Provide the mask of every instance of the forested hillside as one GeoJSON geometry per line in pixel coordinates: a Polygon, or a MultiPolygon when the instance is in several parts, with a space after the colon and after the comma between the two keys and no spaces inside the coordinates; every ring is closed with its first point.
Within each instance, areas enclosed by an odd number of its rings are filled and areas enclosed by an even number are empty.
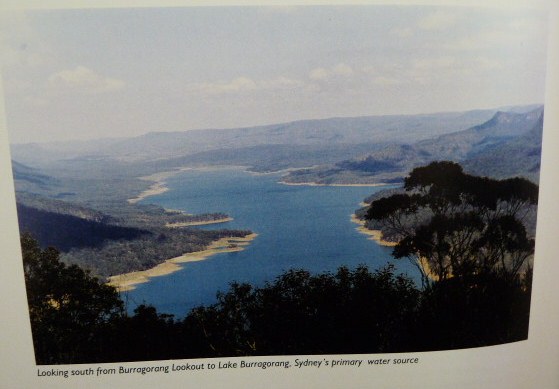
{"type": "Polygon", "coordinates": [[[24,233],[31,233],[39,242],[43,247],[52,246],[57,248],[62,251],[67,251],[74,248],[97,247],[101,246],[109,240],[131,240],[136,239],[143,235],[149,235],[148,231],[135,228],[118,226],[61,213],[47,211],[18,204],[17,208],[18,214],[18,219],[20,231],[24,233]]]}
{"type": "Polygon", "coordinates": [[[224,237],[242,237],[248,235],[251,231],[222,230],[210,231],[185,228],[171,228],[175,225],[224,220],[228,215],[218,213],[214,214],[188,215],[178,211],[168,211],[156,206],[124,205],[111,216],[89,208],[64,201],[51,199],[36,195],[19,193],[17,207],[20,232],[30,234],[37,239],[41,247],[54,247],[62,253],[61,257],[64,262],[77,265],[104,279],[112,275],[151,268],[169,259],[188,253],[205,249],[211,242],[224,237]]]}

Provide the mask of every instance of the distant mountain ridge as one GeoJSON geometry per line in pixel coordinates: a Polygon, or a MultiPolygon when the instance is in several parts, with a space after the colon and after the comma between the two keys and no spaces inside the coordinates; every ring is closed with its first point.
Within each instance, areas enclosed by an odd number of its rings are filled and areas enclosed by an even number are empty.
{"type": "Polygon", "coordinates": [[[414,167],[436,160],[451,160],[464,163],[476,173],[497,175],[521,173],[536,181],[539,173],[539,145],[529,143],[540,138],[528,138],[514,147],[514,141],[535,126],[541,130],[543,125],[535,123],[543,113],[543,106],[512,107],[510,112],[487,110],[420,115],[382,116],[310,120],[255,127],[225,130],[201,130],[176,133],[152,133],[133,138],[103,139],[98,141],[19,145],[12,146],[17,190],[73,201],[95,202],[94,208],[105,207],[95,200],[101,195],[110,195],[113,201],[120,201],[133,197],[150,185],[148,181],[137,178],[165,171],[175,171],[181,168],[231,165],[240,166],[258,172],[291,171],[285,178],[285,182],[298,183],[344,184],[361,183],[398,182],[414,167]],[[533,162],[514,161],[510,164],[504,163],[508,154],[498,150],[507,144],[524,159],[529,158],[533,162]],[[530,148],[532,155],[525,155],[516,150],[523,147],[530,148]],[[108,192],[99,190],[107,184],[113,189],[108,192]]]}
{"type": "Polygon", "coordinates": [[[437,160],[449,160],[466,163],[466,168],[471,168],[478,174],[491,175],[500,178],[510,175],[524,175],[536,181],[539,170],[539,160],[541,148],[541,133],[543,129],[543,106],[525,113],[505,112],[498,112],[488,121],[465,130],[459,131],[410,144],[389,145],[358,159],[344,160],[333,165],[291,172],[285,179],[286,182],[314,182],[326,184],[335,183],[392,182],[400,180],[413,168],[437,160]],[[521,153],[519,149],[530,150],[528,156],[521,153]],[[512,155],[517,161],[510,161],[512,155]],[[529,156],[532,162],[525,162],[529,156]]]}
{"type": "Polygon", "coordinates": [[[543,114],[543,108],[539,108],[527,113],[497,112],[491,119],[486,122],[472,128],[466,130],[444,135],[436,139],[419,142],[416,147],[424,152],[435,155],[440,159],[455,159],[462,160],[493,146],[497,145],[519,136],[532,129],[539,119],[543,114]]]}
{"type": "Polygon", "coordinates": [[[198,130],[173,133],[167,132],[151,133],[133,138],[103,139],[98,141],[19,145],[13,145],[14,172],[20,190],[39,188],[41,194],[48,194],[46,188],[53,188],[56,180],[63,180],[64,194],[84,196],[79,184],[83,177],[98,180],[128,180],[128,188],[134,188],[148,183],[135,180],[139,177],[186,167],[237,165],[258,172],[267,172],[298,169],[285,178],[285,182],[355,183],[395,182],[399,180],[414,167],[436,160],[470,161],[470,165],[482,172],[482,162],[490,163],[488,158],[475,162],[476,155],[498,149],[531,129],[543,111],[543,106],[512,107],[512,111],[485,110],[417,115],[399,115],[307,120],[263,126],[223,130],[198,130]]]}
{"type": "Polygon", "coordinates": [[[516,175],[521,175],[535,182],[539,182],[539,175],[541,164],[541,158],[543,127],[543,113],[533,127],[533,128],[521,135],[506,142],[499,147],[495,148],[488,148],[470,157],[462,162],[464,170],[472,174],[490,176],[500,178],[510,177],[516,175]]]}
{"type": "Polygon", "coordinates": [[[183,157],[198,153],[223,150],[229,150],[268,145],[294,145],[328,149],[334,145],[357,145],[365,143],[387,144],[396,142],[400,143],[402,138],[413,142],[439,135],[467,128],[488,120],[497,110],[474,110],[463,112],[452,112],[412,115],[393,115],[305,120],[261,126],[230,129],[192,130],[180,132],[155,132],[135,137],[68,142],[21,144],[11,145],[12,159],[33,167],[49,166],[55,161],[66,163],[70,160],[81,160],[93,163],[105,160],[128,162],[144,162],[183,157]]]}

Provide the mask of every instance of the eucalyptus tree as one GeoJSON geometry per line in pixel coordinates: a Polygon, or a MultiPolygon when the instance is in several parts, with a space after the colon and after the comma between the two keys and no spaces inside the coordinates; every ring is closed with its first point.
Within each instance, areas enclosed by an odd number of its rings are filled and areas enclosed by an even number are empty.
{"type": "Polygon", "coordinates": [[[426,283],[456,277],[461,278],[485,274],[497,274],[507,279],[513,279],[529,268],[529,258],[534,254],[534,238],[528,235],[524,222],[525,215],[538,203],[538,186],[522,177],[499,180],[466,174],[458,163],[443,161],[414,169],[404,181],[404,192],[371,202],[366,218],[378,221],[399,240],[392,254],[397,258],[408,258],[419,268],[426,283]]]}

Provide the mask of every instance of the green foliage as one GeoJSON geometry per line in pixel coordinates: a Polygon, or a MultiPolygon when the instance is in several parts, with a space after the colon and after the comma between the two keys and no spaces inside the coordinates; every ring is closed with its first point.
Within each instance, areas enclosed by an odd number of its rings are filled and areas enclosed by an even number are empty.
{"type": "Polygon", "coordinates": [[[427,283],[433,280],[445,280],[451,277],[464,277],[481,274],[499,273],[514,280],[533,254],[535,240],[529,237],[522,219],[530,207],[537,205],[538,187],[530,181],[520,178],[497,180],[465,174],[459,164],[451,162],[433,162],[427,166],[414,169],[405,180],[405,193],[394,194],[389,197],[373,201],[366,217],[381,222],[400,237],[393,253],[396,258],[408,257],[418,265],[427,283]]]}
{"type": "Polygon", "coordinates": [[[105,242],[101,247],[74,249],[62,254],[62,258],[65,262],[77,264],[83,268],[89,269],[97,275],[103,277],[152,268],[168,259],[180,256],[186,253],[203,250],[212,242],[224,237],[243,237],[251,233],[250,231],[242,230],[204,230],[180,228],[151,228],[149,233],[132,240],[113,240],[105,242]]]}
{"type": "Polygon", "coordinates": [[[37,363],[70,363],[80,362],[82,357],[90,352],[95,355],[95,346],[91,342],[104,324],[123,313],[123,304],[114,288],[101,284],[98,280],[74,265],[68,266],[59,261],[59,253],[53,248],[41,250],[36,242],[29,235],[23,235],[21,240],[26,282],[26,288],[37,363]]]}
{"type": "Polygon", "coordinates": [[[353,271],[343,267],[334,274],[313,275],[303,270],[290,270],[262,288],[255,288],[247,284],[233,284],[229,292],[219,295],[219,302],[213,306],[196,308],[185,320],[194,324],[207,341],[216,356],[351,353],[382,352],[404,350],[409,342],[408,333],[418,302],[419,292],[408,278],[394,275],[393,268],[390,266],[372,273],[365,267],[359,267],[353,271]]]}
{"type": "Polygon", "coordinates": [[[19,194],[17,207],[20,232],[32,234],[42,247],[56,247],[61,253],[61,261],[70,264],[74,264],[91,271],[94,275],[104,278],[113,275],[151,268],[171,258],[187,253],[205,249],[211,242],[224,237],[244,237],[251,231],[225,230],[212,231],[187,228],[168,228],[166,224],[211,221],[228,217],[222,213],[190,215],[177,211],[170,211],[154,205],[123,205],[111,211],[111,216],[67,201],[53,200],[37,195],[19,194]]]}
{"type": "Polygon", "coordinates": [[[413,329],[416,333],[415,350],[442,350],[488,346],[523,340],[527,339],[529,326],[531,270],[529,268],[524,277],[511,280],[501,275],[488,273],[460,278],[456,277],[433,283],[423,290],[419,309],[417,313],[417,324],[413,329]]]}
{"type": "Polygon", "coordinates": [[[67,214],[46,211],[26,206],[18,203],[17,207],[18,215],[18,220],[20,231],[32,233],[43,247],[53,246],[62,251],[91,247],[100,247],[106,242],[112,240],[134,240],[151,233],[144,229],[119,226],[99,221],[88,219],[67,214]]]}
{"type": "Polygon", "coordinates": [[[122,362],[148,360],[176,359],[187,357],[188,347],[184,347],[184,338],[181,334],[179,323],[175,322],[172,315],[160,314],[151,306],[140,305],[135,310],[133,315],[122,315],[113,319],[104,326],[95,341],[100,345],[100,351],[99,357],[104,362],[122,362]]]}

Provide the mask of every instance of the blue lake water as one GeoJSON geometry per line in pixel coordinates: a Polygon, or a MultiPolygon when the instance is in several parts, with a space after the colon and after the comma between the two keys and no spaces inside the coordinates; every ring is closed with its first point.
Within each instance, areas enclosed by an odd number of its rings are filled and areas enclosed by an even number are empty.
{"type": "Polygon", "coordinates": [[[392,262],[396,264],[398,271],[416,277],[418,272],[405,260],[394,261],[391,256],[391,248],[380,246],[366,236],[356,231],[357,224],[350,222],[350,217],[365,197],[386,187],[292,186],[278,183],[280,176],[276,174],[256,175],[237,169],[205,170],[187,171],[168,180],[169,192],[148,198],[144,202],[157,204],[169,209],[179,209],[189,213],[224,212],[235,219],[229,223],[200,227],[207,229],[249,229],[259,235],[244,251],[217,254],[199,262],[185,263],[183,269],[170,275],[152,278],[148,283],[138,285],[135,290],[123,293],[123,297],[130,309],[141,303],[153,304],[159,311],[183,317],[191,308],[216,302],[216,291],[227,291],[231,281],[249,282],[255,285],[262,285],[267,281],[271,281],[288,269],[305,269],[315,273],[336,271],[342,264],[352,269],[363,263],[373,270],[392,262]]]}

